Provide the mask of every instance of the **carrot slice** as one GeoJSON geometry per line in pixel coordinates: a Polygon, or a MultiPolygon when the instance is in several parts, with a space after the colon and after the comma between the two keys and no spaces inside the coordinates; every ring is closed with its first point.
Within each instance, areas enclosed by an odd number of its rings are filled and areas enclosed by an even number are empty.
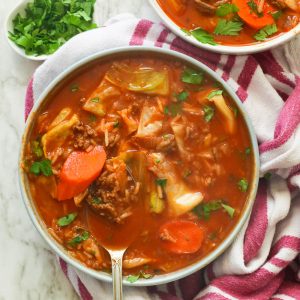
{"type": "Polygon", "coordinates": [[[60,173],[60,178],[59,183],[57,189],[57,199],[61,201],[61,200],[65,200],[70,199],[86,190],[86,189],[99,175],[104,165],[106,159],[106,155],[105,151],[102,146],[96,146],[93,150],[89,152],[77,151],[72,152],[65,161],[60,173]]]}
{"type": "Polygon", "coordinates": [[[160,236],[162,240],[164,248],[171,252],[178,254],[185,254],[197,252],[201,248],[204,238],[204,230],[200,227],[194,223],[190,221],[180,220],[175,220],[166,223],[161,226],[159,230],[160,236]]]}
{"type": "MultiPolygon", "coordinates": [[[[253,28],[258,29],[265,27],[265,26],[273,24],[275,22],[271,14],[272,12],[276,11],[274,8],[265,1],[263,7],[261,16],[259,16],[254,12],[251,9],[248,4],[249,0],[233,0],[233,4],[235,4],[238,8],[239,9],[238,14],[247,24],[253,28]]],[[[253,1],[258,7],[258,0],[253,0],[253,1]]]]}

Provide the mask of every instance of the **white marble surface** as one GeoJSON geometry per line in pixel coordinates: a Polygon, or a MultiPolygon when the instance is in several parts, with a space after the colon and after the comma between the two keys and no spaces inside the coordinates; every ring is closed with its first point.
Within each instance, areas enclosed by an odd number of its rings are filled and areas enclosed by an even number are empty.
{"type": "MultiPolygon", "coordinates": [[[[20,0],[0,0],[0,300],[50,300],[54,299],[65,300],[78,299],[71,286],[57,266],[55,258],[37,232],[30,221],[19,195],[17,181],[17,164],[19,145],[24,124],[24,98],[27,84],[38,63],[23,59],[12,51],[5,40],[3,25],[9,12],[20,0]]],[[[104,22],[109,18],[119,13],[129,12],[141,17],[149,16],[153,14],[146,0],[98,0],[97,11],[100,22],[104,22]]]]}

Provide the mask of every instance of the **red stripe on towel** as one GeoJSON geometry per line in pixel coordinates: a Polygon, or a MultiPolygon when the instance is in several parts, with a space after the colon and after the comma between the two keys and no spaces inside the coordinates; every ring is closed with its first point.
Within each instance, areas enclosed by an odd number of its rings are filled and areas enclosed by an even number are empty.
{"type": "Polygon", "coordinates": [[[154,23],[148,20],[142,20],[140,21],[139,21],[135,29],[129,44],[135,46],[139,45],[143,45],[145,39],[149,31],[153,24],[154,23]]]}

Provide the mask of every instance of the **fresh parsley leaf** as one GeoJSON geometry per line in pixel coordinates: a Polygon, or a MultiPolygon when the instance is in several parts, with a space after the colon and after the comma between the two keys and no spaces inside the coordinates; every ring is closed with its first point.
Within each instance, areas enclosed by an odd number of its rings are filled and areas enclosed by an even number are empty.
{"type": "Polygon", "coordinates": [[[81,235],[78,235],[69,241],[68,243],[70,246],[74,246],[79,244],[80,243],[86,240],[90,237],[90,233],[87,231],[83,231],[81,235]]]}
{"type": "Polygon", "coordinates": [[[201,28],[196,28],[198,29],[191,30],[190,33],[194,38],[204,44],[217,45],[217,44],[214,40],[214,38],[210,33],[205,30],[201,28]]]}
{"type": "Polygon", "coordinates": [[[204,114],[204,118],[206,122],[210,122],[214,116],[215,110],[212,106],[206,105],[203,108],[204,114]]]}
{"type": "Polygon", "coordinates": [[[95,103],[99,103],[100,102],[100,98],[99,97],[95,97],[90,100],[90,101],[95,103]]]}
{"type": "Polygon", "coordinates": [[[127,279],[126,280],[131,283],[137,282],[136,281],[140,278],[140,274],[136,274],[138,275],[131,275],[127,276],[127,279]]]}
{"type": "Polygon", "coordinates": [[[233,218],[235,211],[235,209],[230,206],[226,204],[221,200],[215,200],[208,202],[199,204],[196,208],[194,208],[193,212],[201,219],[203,218],[207,220],[210,216],[212,212],[217,211],[223,208],[226,213],[231,217],[229,218],[233,218]]]}
{"type": "Polygon", "coordinates": [[[163,188],[165,188],[167,183],[167,179],[163,178],[157,178],[155,181],[156,185],[161,186],[163,188]]]}
{"type": "Polygon", "coordinates": [[[71,92],[76,92],[80,89],[79,88],[78,84],[75,83],[71,85],[70,88],[71,92]]]}
{"type": "Polygon", "coordinates": [[[210,92],[208,96],[207,95],[207,99],[209,99],[209,100],[213,98],[214,96],[218,95],[222,95],[223,94],[223,90],[215,90],[211,92],[210,92]]]}
{"type": "Polygon", "coordinates": [[[186,101],[189,96],[189,93],[187,91],[183,91],[178,94],[176,96],[178,102],[182,102],[186,101]]]}
{"type": "Polygon", "coordinates": [[[226,212],[227,212],[230,217],[231,218],[233,218],[234,217],[235,209],[228,205],[224,204],[222,204],[222,206],[226,212]]]}
{"type": "Polygon", "coordinates": [[[94,204],[98,205],[104,202],[103,201],[101,198],[97,197],[93,197],[92,202],[94,204]]]}
{"type": "Polygon", "coordinates": [[[268,37],[274,34],[278,31],[276,24],[274,23],[275,24],[268,25],[264,27],[255,34],[254,37],[257,41],[263,41],[268,37]]]}
{"type": "Polygon", "coordinates": [[[237,13],[239,10],[237,6],[234,4],[226,3],[219,6],[216,11],[216,15],[220,17],[223,17],[229,14],[237,13]]]}
{"type": "Polygon", "coordinates": [[[144,271],[140,271],[139,273],[135,275],[131,275],[127,276],[127,281],[131,283],[133,283],[140,279],[140,278],[149,279],[153,277],[153,275],[149,273],[145,273],[144,271]]]}
{"type": "Polygon", "coordinates": [[[279,11],[273,12],[271,14],[274,20],[277,21],[278,21],[281,16],[282,16],[283,13],[280,9],[279,11]]]}
{"type": "Polygon", "coordinates": [[[20,47],[24,48],[26,55],[48,55],[54,53],[58,48],[75,35],[84,31],[92,29],[98,26],[92,22],[93,8],[96,0],[38,0],[34,0],[26,5],[24,15],[17,14],[13,20],[13,32],[9,32],[9,38],[20,47]]]}
{"type": "Polygon", "coordinates": [[[251,153],[251,148],[249,147],[248,146],[245,150],[246,157],[247,155],[248,157],[251,153]]]}
{"type": "Polygon", "coordinates": [[[70,224],[76,219],[77,215],[77,213],[71,213],[67,215],[58,219],[57,222],[57,224],[61,227],[62,227],[66,226],[70,224]]]}
{"type": "Polygon", "coordinates": [[[32,144],[32,151],[37,158],[39,158],[43,157],[43,150],[39,142],[40,141],[33,141],[32,144]]]}
{"type": "Polygon", "coordinates": [[[186,169],[184,172],[183,176],[185,179],[189,177],[192,173],[193,172],[189,169],[186,169]]]}
{"type": "Polygon", "coordinates": [[[204,76],[203,72],[199,71],[195,71],[194,69],[189,68],[185,68],[185,69],[181,76],[181,81],[185,83],[194,84],[201,84],[204,78],[204,76]]]}
{"type": "Polygon", "coordinates": [[[45,160],[35,162],[31,165],[30,172],[36,175],[38,175],[42,174],[47,177],[52,175],[53,174],[52,170],[51,161],[47,159],[43,159],[45,160]]]}
{"type": "Polygon", "coordinates": [[[97,121],[97,117],[95,115],[91,114],[90,114],[89,118],[90,122],[96,122],[97,121]]]}
{"type": "Polygon", "coordinates": [[[233,21],[222,19],[220,20],[219,20],[216,27],[214,31],[214,34],[219,35],[224,35],[235,36],[239,34],[239,33],[243,28],[243,23],[240,21],[233,21]]]}
{"type": "Polygon", "coordinates": [[[249,184],[247,180],[243,178],[244,179],[241,179],[238,183],[238,187],[242,192],[246,192],[248,189],[249,184]]]}
{"type": "Polygon", "coordinates": [[[209,219],[211,212],[217,211],[218,210],[222,208],[222,200],[213,200],[215,201],[205,202],[207,203],[202,203],[195,208],[193,210],[196,215],[200,218],[209,219]]]}
{"type": "Polygon", "coordinates": [[[114,128],[118,128],[120,126],[120,122],[118,120],[114,122],[113,127],[114,128]]]}
{"type": "Polygon", "coordinates": [[[263,13],[258,11],[258,7],[256,3],[255,4],[254,0],[251,0],[247,2],[247,4],[250,9],[251,13],[255,14],[259,17],[262,17],[263,15],[263,13]]]}
{"type": "Polygon", "coordinates": [[[182,108],[181,103],[172,103],[168,106],[164,107],[164,114],[167,115],[171,115],[173,117],[178,116],[176,115],[181,114],[182,110],[182,108]]]}

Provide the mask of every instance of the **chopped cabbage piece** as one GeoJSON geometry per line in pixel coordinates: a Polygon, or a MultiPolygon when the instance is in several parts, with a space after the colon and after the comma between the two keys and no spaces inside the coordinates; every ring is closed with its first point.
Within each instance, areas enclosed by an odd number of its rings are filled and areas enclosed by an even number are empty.
{"type": "Polygon", "coordinates": [[[114,63],[105,75],[105,79],[117,86],[131,91],[145,93],[145,94],[168,95],[169,93],[169,85],[168,70],[163,70],[157,71],[152,68],[148,67],[134,66],[127,65],[126,63],[114,63]]]}
{"type": "Polygon", "coordinates": [[[234,114],[232,110],[228,107],[223,96],[224,95],[219,94],[221,95],[216,95],[210,98],[209,101],[214,102],[215,105],[220,112],[222,114],[226,121],[227,128],[229,132],[230,133],[234,133],[236,128],[236,124],[234,114]]]}
{"type": "Polygon", "coordinates": [[[168,180],[164,189],[167,197],[169,214],[177,216],[181,215],[190,211],[202,202],[203,196],[201,192],[194,192],[190,191],[183,181],[178,178],[177,174],[172,165],[166,158],[164,154],[158,153],[153,153],[149,155],[150,163],[150,170],[156,174],[160,178],[164,178],[168,180]],[[152,163],[156,161],[160,161],[159,164],[152,163]]]}
{"type": "Polygon", "coordinates": [[[96,89],[90,96],[83,106],[83,109],[96,115],[101,117],[105,115],[105,112],[104,101],[108,99],[120,96],[120,90],[116,87],[106,80],[104,79],[96,89]]]}
{"type": "Polygon", "coordinates": [[[72,112],[71,108],[67,107],[65,108],[63,108],[55,118],[52,122],[48,128],[48,130],[52,129],[53,128],[59,124],[64,121],[70,116],[72,112]]]}
{"type": "Polygon", "coordinates": [[[141,137],[152,135],[154,135],[160,132],[162,128],[162,122],[163,116],[155,106],[150,106],[144,105],[143,109],[142,110],[139,124],[138,129],[136,136],[141,137]]]}
{"type": "Polygon", "coordinates": [[[75,113],[71,118],[70,120],[67,120],[60,123],[43,135],[41,140],[43,147],[44,154],[46,158],[50,159],[52,158],[52,154],[57,150],[57,148],[61,147],[66,140],[72,133],[72,127],[79,122],[79,118],[75,113]]]}
{"type": "Polygon", "coordinates": [[[159,214],[164,210],[165,206],[164,200],[160,198],[159,197],[157,193],[153,191],[150,196],[150,211],[154,213],[159,214]]]}

